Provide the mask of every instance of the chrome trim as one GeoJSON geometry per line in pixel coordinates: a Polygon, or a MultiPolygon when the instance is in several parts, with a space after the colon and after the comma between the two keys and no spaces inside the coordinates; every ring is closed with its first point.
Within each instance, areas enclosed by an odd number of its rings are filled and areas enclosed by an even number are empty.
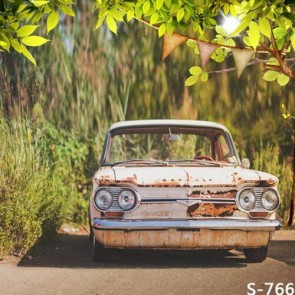
{"type": "Polygon", "coordinates": [[[156,198],[152,199],[141,199],[141,203],[171,203],[177,202],[181,203],[182,202],[194,204],[197,203],[218,203],[235,204],[235,199],[225,198],[180,198],[156,198]]]}
{"type": "Polygon", "coordinates": [[[141,200],[140,196],[138,192],[132,188],[127,186],[113,187],[106,187],[102,186],[104,187],[97,187],[93,194],[93,199],[92,201],[94,206],[98,211],[103,212],[130,212],[134,210],[140,205],[141,201],[141,200]],[[125,210],[120,207],[118,203],[118,198],[119,194],[124,190],[128,190],[132,191],[135,195],[136,199],[136,202],[134,206],[130,209],[129,210],[125,210]],[[98,208],[95,202],[95,197],[96,193],[100,190],[107,190],[112,196],[112,203],[111,207],[105,210],[98,208]]]}
{"type": "Polygon", "coordinates": [[[278,190],[275,188],[263,187],[245,186],[239,190],[236,195],[236,198],[235,198],[237,206],[239,210],[245,212],[249,214],[251,212],[263,212],[272,213],[276,211],[280,205],[280,196],[278,190]],[[278,205],[275,209],[271,210],[268,210],[263,207],[261,199],[262,199],[262,194],[268,190],[272,190],[278,195],[279,199],[278,205]],[[239,197],[242,191],[244,191],[245,190],[250,190],[254,194],[256,201],[255,199],[255,204],[253,209],[249,210],[246,210],[241,207],[239,201],[239,197]]]}
{"type": "Polygon", "coordinates": [[[253,231],[274,231],[280,229],[281,225],[278,220],[238,220],[222,219],[190,220],[108,220],[104,219],[94,218],[92,224],[92,228],[99,230],[122,230],[126,231],[135,230],[166,230],[170,229],[187,230],[198,230],[202,229],[223,230],[230,230],[253,231]]]}

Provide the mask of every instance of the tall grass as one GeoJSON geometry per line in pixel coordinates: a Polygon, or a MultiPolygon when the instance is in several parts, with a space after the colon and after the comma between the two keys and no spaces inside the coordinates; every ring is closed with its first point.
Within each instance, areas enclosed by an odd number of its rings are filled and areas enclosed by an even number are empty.
{"type": "Polygon", "coordinates": [[[32,123],[23,119],[8,122],[0,118],[0,141],[2,145],[0,153],[0,257],[10,253],[18,254],[30,248],[41,235],[48,236],[58,228],[64,217],[78,223],[85,222],[87,215],[88,180],[90,176],[85,168],[86,159],[89,155],[89,147],[73,134],[57,129],[45,121],[36,122],[32,123]]]}
{"type": "Polygon", "coordinates": [[[253,157],[253,168],[257,170],[268,172],[278,177],[279,179],[278,189],[281,197],[281,203],[278,211],[278,215],[282,218],[284,225],[288,220],[291,201],[292,188],[293,180],[293,176],[292,165],[285,160],[282,163],[279,158],[280,152],[278,145],[273,146],[268,143],[265,147],[261,146],[260,150],[254,152],[253,157]]]}

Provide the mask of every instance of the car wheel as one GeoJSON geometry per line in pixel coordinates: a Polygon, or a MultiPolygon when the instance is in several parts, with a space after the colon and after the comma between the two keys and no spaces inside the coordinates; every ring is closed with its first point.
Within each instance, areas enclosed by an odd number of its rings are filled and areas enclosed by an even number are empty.
{"type": "Polygon", "coordinates": [[[244,249],[244,254],[248,262],[262,262],[266,259],[268,251],[268,246],[264,246],[266,247],[256,248],[252,248],[244,249]]]}
{"type": "Polygon", "coordinates": [[[93,243],[92,248],[93,246],[92,253],[93,261],[98,262],[107,262],[111,260],[112,258],[112,250],[104,248],[96,239],[94,233],[92,239],[93,243]]]}
{"type": "Polygon", "coordinates": [[[90,227],[89,237],[89,241],[92,242],[93,242],[94,233],[92,227],[90,227]]]}

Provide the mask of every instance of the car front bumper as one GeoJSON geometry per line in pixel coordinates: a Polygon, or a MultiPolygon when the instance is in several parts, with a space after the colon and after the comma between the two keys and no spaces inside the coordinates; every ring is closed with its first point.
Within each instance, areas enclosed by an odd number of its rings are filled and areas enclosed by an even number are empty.
{"type": "Polygon", "coordinates": [[[238,249],[262,247],[267,245],[271,237],[273,232],[281,227],[280,222],[276,220],[237,220],[223,219],[183,220],[109,220],[94,218],[93,223],[94,234],[99,243],[105,247],[110,248],[133,248],[156,249],[238,249]]]}
{"type": "Polygon", "coordinates": [[[277,220],[269,220],[229,219],[209,219],[187,220],[110,220],[94,218],[93,221],[93,228],[100,230],[122,230],[126,231],[139,230],[166,230],[170,229],[183,230],[189,230],[196,231],[201,229],[222,230],[229,230],[252,231],[273,231],[277,230],[281,228],[281,223],[277,220]]]}

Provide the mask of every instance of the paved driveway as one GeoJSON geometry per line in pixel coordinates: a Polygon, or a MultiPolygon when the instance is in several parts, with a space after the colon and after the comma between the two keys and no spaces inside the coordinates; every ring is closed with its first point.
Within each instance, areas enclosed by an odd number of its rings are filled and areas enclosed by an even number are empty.
{"type": "Polygon", "coordinates": [[[295,283],[295,231],[279,231],[270,245],[269,256],[265,262],[258,264],[247,264],[242,253],[235,251],[219,253],[201,252],[176,253],[157,251],[146,251],[133,253],[128,251],[118,251],[115,256],[113,262],[96,264],[91,261],[91,247],[85,234],[66,235],[62,234],[49,244],[38,246],[29,253],[29,258],[24,258],[20,261],[0,262],[0,294],[120,294],[194,294],[198,295],[207,294],[255,294],[254,289],[263,289],[263,291],[256,291],[256,294],[267,294],[268,287],[264,283],[284,284],[295,283]],[[252,283],[251,289],[247,288],[248,283],[252,283]]]}

